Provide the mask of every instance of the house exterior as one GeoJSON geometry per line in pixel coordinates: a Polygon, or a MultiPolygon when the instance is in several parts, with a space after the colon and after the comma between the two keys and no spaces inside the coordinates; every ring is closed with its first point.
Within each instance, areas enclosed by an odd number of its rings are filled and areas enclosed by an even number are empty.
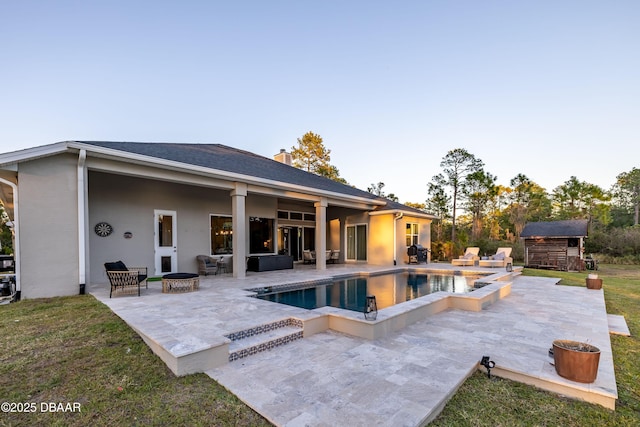
{"type": "Polygon", "coordinates": [[[146,266],[152,277],[174,272],[197,272],[196,255],[206,254],[224,260],[235,277],[245,277],[248,256],[288,255],[300,261],[304,249],[316,250],[316,269],[326,269],[326,250],[340,251],[339,262],[390,265],[407,262],[407,247],[414,243],[430,248],[430,223],[435,217],[418,210],[298,169],[286,163],[290,156],[284,152],[277,154],[278,161],[224,145],[85,141],[68,141],[0,155],[0,199],[13,225],[16,285],[22,299],[79,294],[86,284],[108,284],[103,263],[120,259],[130,266],[146,266]]]}
{"type": "Polygon", "coordinates": [[[567,271],[584,271],[584,240],[588,234],[588,220],[562,220],[564,221],[538,222],[527,223],[520,235],[524,242],[524,259],[526,267],[539,268],[544,268],[567,271]]]}

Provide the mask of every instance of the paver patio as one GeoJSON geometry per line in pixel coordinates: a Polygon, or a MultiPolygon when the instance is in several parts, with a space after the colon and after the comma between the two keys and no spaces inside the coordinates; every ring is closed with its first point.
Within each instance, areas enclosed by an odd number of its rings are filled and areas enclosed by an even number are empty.
{"type": "MultiPolygon", "coordinates": [[[[602,291],[556,285],[557,280],[520,276],[513,280],[510,295],[478,312],[450,309],[427,317],[383,338],[368,340],[329,330],[207,370],[206,373],[276,425],[291,426],[421,425],[433,419],[468,376],[475,371],[482,356],[489,355],[496,365],[491,374],[513,379],[610,407],[614,406],[617,395],[606,310],[602,291]],[[582,384],[569,381],[556,375],[547,352],[555,339],[586,341],[600,348],[601,358],[597,380],[591,384],[582,384]]],[[[126,296],[109,299],[107,287],[93,288],[92,292],[152,344],[175,353],[195,351],[226,340],[224,335],[289,317],[304,318],[317,315],[310,311],[251,298],[244,289],[317,279],[359,271],[378,271],[376,267],[339,265],[324,271],[302,269],[252,274],[244,279],[234,279],[230,276],[201,277],[200,291],[178,295],[161,294],[159,284],[152,283],[140,298],[126,296]]],[[[450,269],[448,265],[430,264],[429,268],[450,269]]]]}

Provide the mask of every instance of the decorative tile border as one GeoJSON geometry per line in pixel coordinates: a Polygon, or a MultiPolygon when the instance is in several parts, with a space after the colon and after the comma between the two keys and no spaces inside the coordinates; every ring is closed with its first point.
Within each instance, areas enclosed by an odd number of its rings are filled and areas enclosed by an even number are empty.
{"type": "Polygon", "coordinates": [[[299,331],[292,334],[282,337],[244,349],[229,354],[229,363],[264,351],[270,350],[276,347],[287,344],[298,339],[303,338],[303,331],[299,331]]]}
{"type": "Polygon", "coordinates": [[[235,341],[264,333],[281,328],[291,326],[301,328],[304,326],[303,321],[297,319],[291,318],[286,319],[271,323],[258,326],[226,335],[224,336],[232,341],[235,341]]]}

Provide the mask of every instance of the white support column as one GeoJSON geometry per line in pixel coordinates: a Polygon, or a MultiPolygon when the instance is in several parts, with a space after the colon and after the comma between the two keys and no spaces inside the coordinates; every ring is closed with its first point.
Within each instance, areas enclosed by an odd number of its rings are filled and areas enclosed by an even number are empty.
{"type": "Polygon", "coordinates": [[[323,198],[314,204],[316,211],[315,245],[316,255],[316,270],[326,270],[326,251],[327,245],[326,241],[327,231],[327,218],[326,209],[328,205],[327,198],[323,198]]]}
{"type": "Polygon", "coordinates": [[[246,207],[247,185],[242,183],[236,183],[236,188],[231,191],[232,205],[232,223],[233,233],[232,237],[233,253],[233,259],[232,263],[233,273],[233,277],[240,278],[246,277],[246,207]]]}
{"type": "Polygon", "coordinates": [[[79,155],[77,169],[77,213],[78,235],[78,258],[79,275],[78,279],[81,293],[85,293],[87,259],[86,255],[87,241],[86,229],[87,219],[86,199],[87,194],[86,183],[87,174],[85,165],[86,159],[86,150],[80,150],[79,155]]]}

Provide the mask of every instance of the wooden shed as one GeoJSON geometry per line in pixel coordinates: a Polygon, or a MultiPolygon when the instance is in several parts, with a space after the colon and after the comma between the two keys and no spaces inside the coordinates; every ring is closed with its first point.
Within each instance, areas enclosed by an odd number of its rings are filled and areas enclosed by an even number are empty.
{"type": "Polygon", "coordinates": [[[587,220],[565,220],[561,221],[527,223],[520,236],[524,241],[524,256],[525,266],[535,268],[543,268],[566,271],[581,271],[585,269],[583,257],[584,247],[584,240],[587,236],[588,224],[587,220]]]}

